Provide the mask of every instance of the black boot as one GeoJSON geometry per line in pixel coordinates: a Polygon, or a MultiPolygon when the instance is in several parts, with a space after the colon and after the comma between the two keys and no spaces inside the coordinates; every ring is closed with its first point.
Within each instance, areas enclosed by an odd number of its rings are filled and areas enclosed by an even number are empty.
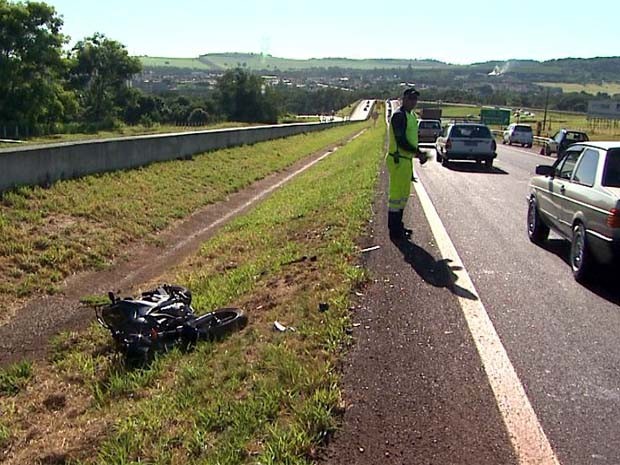
{"type": "Polygon", "coordinates": [[[391,238],[402,238],[403,236],[402,225],[398,211],[388,211],[388,225],[389,233],[391,238]]]}
{"type": "Polygon", "coordinates": [[[405,237],[410,237],[413,231],[410,229],[404,227],[403,218],[404,210],[399,210],[398,215],[398,219],[402,233],[405,237]]]}

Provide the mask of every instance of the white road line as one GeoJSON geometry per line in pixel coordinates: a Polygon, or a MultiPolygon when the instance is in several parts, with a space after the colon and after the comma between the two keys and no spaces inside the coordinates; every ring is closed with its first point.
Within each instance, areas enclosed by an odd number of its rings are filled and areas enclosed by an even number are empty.
{"type": "MultiPolygon", "coordinates": [[[[514,449],[520,465],[559,465],[559,461],[553,451],[502,343],[480,299],[474,300],[456,295],[460,304],[476,346],[514,449]]],[[[451,260],[456,269],[458,285],[476,296],[479,296],[439,216],[422,183],[418,181],[414,185],[442,257],[451,260]]]]}

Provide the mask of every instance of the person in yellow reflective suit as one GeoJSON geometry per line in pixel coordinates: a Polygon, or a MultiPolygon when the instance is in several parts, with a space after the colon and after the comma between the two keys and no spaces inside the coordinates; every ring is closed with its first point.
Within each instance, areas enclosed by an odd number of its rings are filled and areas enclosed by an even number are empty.
{"type": "Polygon", "coordinates": [[[411,230],[405,228],[402,220],[404,209],[409,198],[413,173],[413,158],[418,157],[423,165],[427,159],[426,154],[420,151],[418,147],[418,120],[413,110],[417,104],[419,93],[416,89],[411,88],[404,90],[401,107],[391,116],[389,132],[389,147],[386,160],[389,176],[388,219],[388,227],[391,238],[402,238],[411,235],[411,230]]]}

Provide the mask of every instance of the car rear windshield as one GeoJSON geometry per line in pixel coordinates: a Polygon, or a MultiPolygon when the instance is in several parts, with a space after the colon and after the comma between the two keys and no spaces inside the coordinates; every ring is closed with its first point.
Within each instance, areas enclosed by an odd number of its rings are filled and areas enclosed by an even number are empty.
{"type": "Polygon", "coordinates": [[[589,139],[587,135],[587,134],[579,132],[570,132],[570,131],[566,133],[566,140],[572,143],[588,141],[589,139]]]}
{"type": "Polygon", "coordinates": [[[483,138],[488,139],[492,138],[491,134],[489,130],[486,126],[475,126],[472,125],[468,126],[454,126],[451,131],[450,137],[457,138],[483,138]]]}
{"type": "Polygon", "coordinates": [[[612,149],[607,154],[605,167],[603,175],[603,179],[602,184],[609,187],[620,187],[620,149],[612,149]]]}
{"type": "Polygon", "coordinates": [[[424,129],[440,129],[441,127],[439,123],[440,122],[432,121],[420,121],[419,126],[419,128],[424,129]]]}
{"type": "Polygon", "coordinates": [[[514,131],[516,132],[532,133],[532,129],[530,126],[522,125],[516,125],[514,131]]]}

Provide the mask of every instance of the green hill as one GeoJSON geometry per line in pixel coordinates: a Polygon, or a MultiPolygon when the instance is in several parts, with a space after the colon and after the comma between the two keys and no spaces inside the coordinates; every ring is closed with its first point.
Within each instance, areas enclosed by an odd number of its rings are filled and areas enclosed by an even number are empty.
{"type": "Polygon", "coordinates": [[[263,54],[243,53],[212,53],[203,55],[197,58],[172,58],[139,56],[144,68],[160,68],[164,67],[206,70],[220,70],[246,66],[249,69],[264,71],[268,70],[293,71],[306,70],[316,68],[337,68],[363,70],[405,68],[410,66],[414,69],[445,69],[453,66],[436,60],[376,59],[322,58],[314,58],[305,60],[281,58],[263,54]]]}
{"type": "Polygon", "coordinates": [[[243,53],[210,53],[194,58],[139,57],[145,69],[170,68],[181,74],[195,70],[208,71],[220,71],[240,67],[262,72],[303,72],[311,70],[321,70],[338,69],[354,71],[377,71],[392,69],[408,69],[412,71],[411,78],[440,83],[447,85],[455,80],[501,82],[502,80],[530,84],[540,83],[597,84],[620,82],[620,57],[600,57],[584,59],[569,58],[540,61],[519,59],[503,61],[491,61],[466,65],[455,65],[431,59],[354,59],[338,57],[304,59],[290,59],[277,57],[267,54],[243,53]]]}
{"type": "Polygon", "coordinates": [[[152,68],[171,68],[186,69],[207,70],[214,69],[197,58],[175,58],[157,57],[139,56],[140,61],[145,69],[152,68]]]}
{"type": "Polygon", "coordinates": [[[266,54],[222,53],[214,53],[200,56],[199,60],[209,65],[226,69],[240,66],[258,70],[278,69],[282,71],[289,70],[303,70],[315,68],[331,68],[336,67],[346,69],[355,69],[366,70],[390,68],[405,68],[409,66],[415,69],[426,68],[445,68],[451,66],[435,60],[374,59],[324,58],[314,58],[305,60],[281,58],[266,54]]]}

